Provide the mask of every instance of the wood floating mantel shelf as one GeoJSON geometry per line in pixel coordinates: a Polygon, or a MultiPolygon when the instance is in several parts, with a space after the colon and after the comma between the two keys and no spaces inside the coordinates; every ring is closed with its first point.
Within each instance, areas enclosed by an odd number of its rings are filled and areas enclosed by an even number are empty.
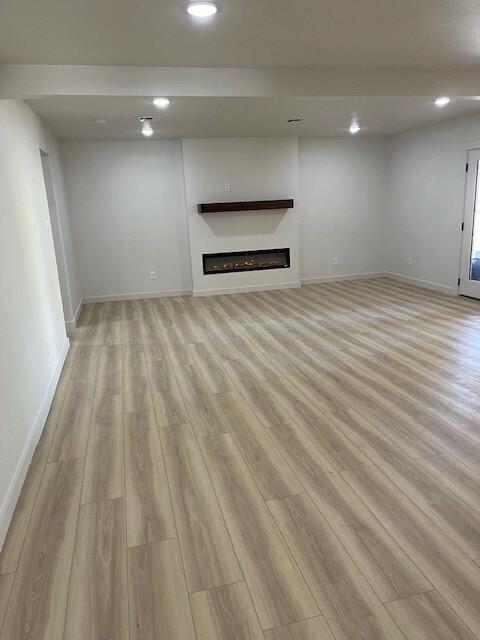
{"type": "Polygon", "coordinates": [[[261,210],[286,209],[294,207],[294,199],[281,199],[279,200],[264,200],[250,201],[230,202],[208,203],[202,203],[198,204],[198,213],[204,213],[231,212],[261,210]]]}

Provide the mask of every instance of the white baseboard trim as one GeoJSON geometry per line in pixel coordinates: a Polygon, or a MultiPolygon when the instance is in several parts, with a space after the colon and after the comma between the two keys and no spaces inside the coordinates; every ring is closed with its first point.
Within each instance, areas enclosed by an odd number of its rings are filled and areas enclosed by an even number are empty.
{"type": "Polygon", "coordinates": [[[97,296],[92,296],[83,298],[83,304],[99,302],[118,301],[127,300],[144,299],[165,297],[192,296],[192,290],[185,290],[168,290],[148,292],[143,292],[124,294],[116,294],[97,296]]]}
{"type": "Polygon", "coordinates": [[[68,335],[76,328],[78,320],[83,304],[83,297],[79,302],[76,310],[74,314],[73,319],[69,321],[65,321],[66,330],[68,335]]]}
{"type": "Polygon", "coordinates": [[[297,288],[301,286],[301,282],[297,282],[269,284],[251,285],[227,288],[193,290],[193,297],[200,297],[227,294],[243,293],[250,292],[292,288],[297,288]]]}
{"type": "Polygon", "coordinates": [[[449,295],[454,296],[458,296],[458,291],[456,287],[452,287],[419,279],[412,277],[394,273],[390,272],[386,272],[384,276],[398,281],[403,283],[436,291],[449,295]]]}
{"type": "Polygon", "coordinates": [[[353,280],[374,278],[383,277],[387,275],[385,272],[370,272],[372,273],[349,274],[339,275],[335,275],[319,277],[310,277],[301,279],[301,283],[306,285],[311,284],[332,282],[353,280]]]}
{"type": "Polygon", "coordinates": [[[1,550],[22,488],[35,450],[46,422],[60,376],[69,348],[69,340],[67,337],[54,371],[49,382],[46,394],[36,417],[31,428],[21,456],[4,500],[0,508],[0,552],[1,550]]]}

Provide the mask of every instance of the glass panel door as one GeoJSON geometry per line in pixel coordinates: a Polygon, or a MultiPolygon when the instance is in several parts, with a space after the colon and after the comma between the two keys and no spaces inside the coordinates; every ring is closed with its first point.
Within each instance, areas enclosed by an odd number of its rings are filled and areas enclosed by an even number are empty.
{"type": "Polygon", "coordinates": [[[473,214],[473,221],[472,240],[470,256],[470,279],[476,281],[480,281],[480,216],[478,216],[480,200],[480,189],[479,187],[480,183],[479,179],[480,163],[477,163],[475,198],[475,202],[473,214]]]}
{"type": "Polygon", "coordinates": [[[480,299],[480,150],[469,151],[468,160],[468,168],[465,203],[463,231],[462,256],[460,282],[460,294],[480,299]]]}

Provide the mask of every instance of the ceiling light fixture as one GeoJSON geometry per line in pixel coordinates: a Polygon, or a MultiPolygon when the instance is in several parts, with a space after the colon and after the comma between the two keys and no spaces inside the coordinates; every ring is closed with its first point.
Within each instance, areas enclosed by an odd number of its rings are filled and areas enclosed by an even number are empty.
{"type": "Polygon", "coordinates": [[[169,99],[165,97],[158,97],[153,100],[153,103],[155,107],[162,109],[164,109],[168,107],[170,103],[169,99]]]}
{"type": "Polygon", "coordinates": [[[212,2],[191,2],[187,7],[187,12],[191,15],[198,18],[207,18],[212,16],[218,12],[218,7],[212,2]]]}
{"type": "Polygon", "coordinates": [[[151,123],[152,118],[143,117],[139,117],[139,119],[142,124],[142,131],[141,129],[142,134],[146,137],[150,137],[152,136],[154,132],[151,123]]]}
{"type": "Polygon", "coordinates": [[[145,123],[142,128],[142,134],[146,137],[151,137],[153,134],[153,129],[150,123],[145,123]]]}
{"type": "Polygon", "coordinates": [[[353,121],[350,126],[349,129],[350,134],[354,134],[353,135],[359,132],[360,128],[360,127],[358,123],[359,122],[353,121]]]}
{"type": "Polygon", "coordinates": [[[446,96],[441,96],[443,97],[438,97],[434,102],[434,103],[437,107],[441,108],[445,106],[450,102],[450,98],[446,96]]]}

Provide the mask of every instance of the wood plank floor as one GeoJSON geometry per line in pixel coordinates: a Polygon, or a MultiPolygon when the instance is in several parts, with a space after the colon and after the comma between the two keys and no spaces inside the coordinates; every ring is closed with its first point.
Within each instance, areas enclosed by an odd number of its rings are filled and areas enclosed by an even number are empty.
{"type": "Polygon", "coordinates": [[[300,289],[199,298],[186,297],[90,304],[83,308],[45,429],[37,448],[0,559],[0,640],[377,640],[480,640],[480,302],[447,296],[382,278],[306,286],[300,289]]]}

